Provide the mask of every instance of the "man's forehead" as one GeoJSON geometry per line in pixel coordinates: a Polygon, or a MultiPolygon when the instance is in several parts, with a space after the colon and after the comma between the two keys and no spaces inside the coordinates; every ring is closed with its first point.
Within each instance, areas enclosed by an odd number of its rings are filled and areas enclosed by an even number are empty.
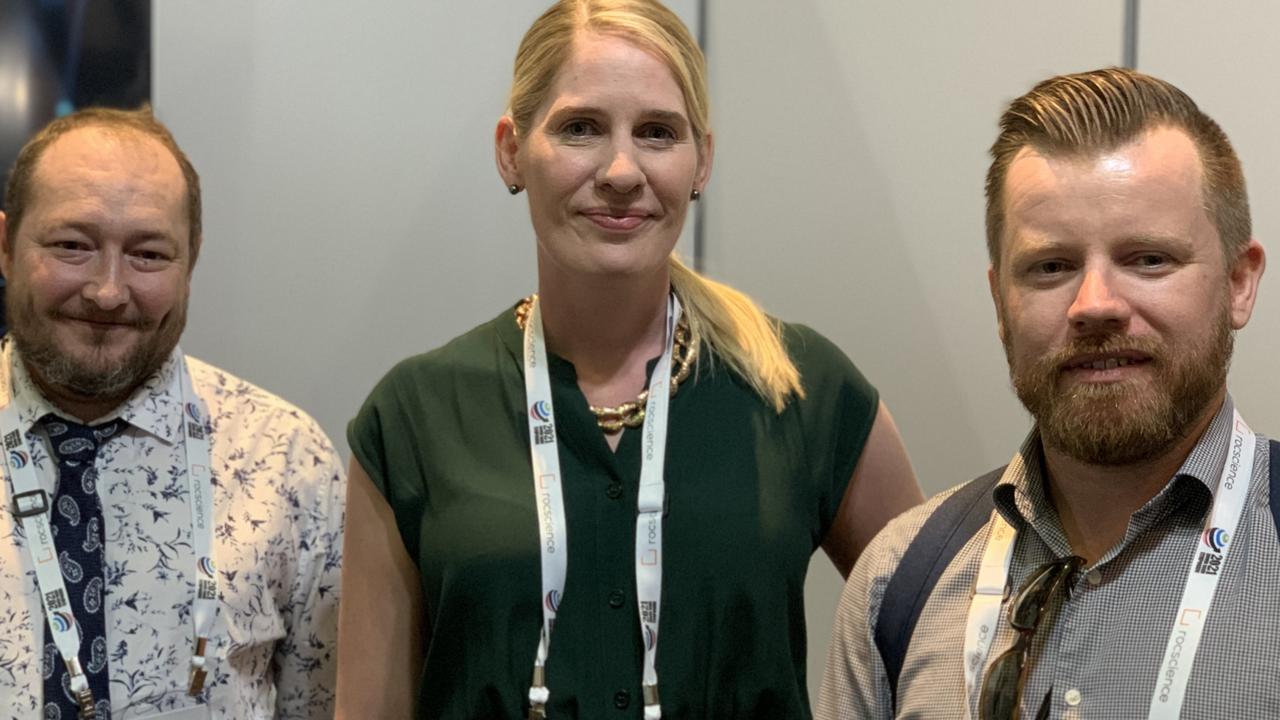
{"type": "Polygon", "coordinates": [[[34,169],[30,201],[33,207],[40,205],[42,199],[61,202],[81,197],[88,186],[113,186],[123,193],[158,196],[177,201],[185,198],[185,179],[176,159],[167,147],[154,138],[133,129],[92,125],[72,130],[52,141],[41,154],[34,169]]]}
{"type": "Polygon", "coordinates": [[[1171,126],[1152,126],[1126,141],[1101,147],[1063,149],[1029,144],[1019,149],[1010,163],[1007,178],[1013,181],[1027,181],[1057,179],[1067,176],[1092,173],[1117,182],[1122,181],[1164,178],[1198,185],[1202,178],[1203,170],[1199,147],[1183,129],[1171,126]]]}
{"type": "Polygon", "coordinates": [[[1038,248],[1081,242],[1135,240],[1139,238],[1193,241],[1196,247],[1221,246],[1218,230],[1209,210],[1203,184],[1203,169],[1196,143],[1181,129],[1157,127],[1113,148],[1077,153],[1056,153],[1033,147],[1022,147],[1010,164],[1002,199],[1005,220],[995,266],[1002,266],[1012,255],[1039,252],[1038,248]]]}
{"type": "Polygon", "coordinates": [[[1128,141],[1108,148],[1064,152],[1028,145],[1019,150],[1010,164],[1005,185],[1004,201],[1006,212],[1014,214],[1072,194],[1097,195],[1145,190],[1181,194],[1193,198],[1201,198],[1203,173],[1199,150],[1192,139],[1180,129],[1171,127],[1154,127],[1128,141]]]}
{"type": "Polygon", "coordinates": [[[38,160],[35,171],[37,177],[51,166],[61,171],[66,164],[84,163],[109,166],[124,165],[149,167],[161,172],[169,169],[181,175],[181,170],[171,152],[158,140],[140,131],[131,128],[100,125],[89,125],[71,130],[53,140],[45,149],[38,160]]]}

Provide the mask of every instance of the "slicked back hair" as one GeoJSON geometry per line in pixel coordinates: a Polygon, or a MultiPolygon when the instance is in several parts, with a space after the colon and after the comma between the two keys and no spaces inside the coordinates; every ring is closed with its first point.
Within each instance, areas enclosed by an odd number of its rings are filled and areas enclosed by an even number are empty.
{"type": "Polygon", "coordinates": [[[199,177],[195,169],[170,132],[154,115],[149,105],[133,110],[94,107],[81,109],[53,121],[38,132],[23,146],[11,171],[5,191],[6,241],[11,249],[26,209],[32,200],[35,171],[44,152],[59,138],[75,130],[92,127],[103,128],[110,132],[131,133],[153,139],[170,151],[180,168],[186,184],[186,200],[189,228],[189,268],[194,268],[202,238],[202,203],[199,177]]]}
{"type": "Polygon", "coordinates": [[[1224,132],[1215,121],[1203,113],[1189,96],[1168,82],[1133,70],[1114,67],[1054,77],[1039,83],[1032,90],[1011,102],[999,121],[1000,132],[990,151],[992,159],[986,178],[986,230],[990,263],[998,270],[1005,218],[1003,191],[1009,167],[1020,150],[1028,146],[1046,155],[1064,157],[1087,157],[1109,151],[1137,139],[1143,132],[1160,127],[1173,127],[1186,133],[1196,146],[1201,161],[1203,203],[1220,236],[1229,268],[1251,238],[1251,220],[1242,166],[1224,132]]]}

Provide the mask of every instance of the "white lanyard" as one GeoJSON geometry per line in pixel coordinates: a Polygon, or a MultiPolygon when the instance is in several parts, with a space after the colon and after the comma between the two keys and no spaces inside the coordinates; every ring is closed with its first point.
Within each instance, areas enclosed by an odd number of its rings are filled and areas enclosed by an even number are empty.
{"type": "Polygon", "coordinates": [[[1227,457],[1211,510],[1200,535],[1189,569],[1182,597],[1158,675],[1148,718],[1177,720],[1181,712],[1192,666],[1201,639],[1205,621],[1216,591],[1230,546],[1243,512],[1252,477],[1256,437],[1237,411],[1234,415],[1233,429],[1227,457]]]}
{"type": "Polygon", "coordinates": [[[180,371],[184,417],[184,454],[188,472],[189,496],[192,524],[193,552],[196,562],[196,591],[192,606],[193,628],[193,648],[189,674],[188,695],[195,696],[202,692],[207,671],[206,660],[208,642],[212,635],[217,612],[218,594],[218,581],[213,544],[212,453],[206,430],[210,420],[206,404],[195,392],[183,354],[178,350],[178,366],[180,371]]]}
{"type": "MultiPolygon", "coordinates": [[[[966,626],[964,653],[965,687],[969,698],[976,697],[979,690],[978,686],[992,642],[999,624],[1001,609],[1017,532],[997,511],[993,510],[990,525],[990,536],[983,555],[966,626]]],[[[969,716],[971,703],[966,703],[966,716],[969,716]]]]}
{"type": "MultiPolygon", "coordinates": [[[[0,412],[0,432],[3,436],[16,513],[25,533],[50,631],[70,676],[71,689],[84,713],[87,709],[91,716],[94,701],[79,659],[81,640],[67,594],[49,524],[49,500],[35,472],[14,403],[10,401],[0,412]]],[[[206,406],[193,390],[182,353],[178,349],[177,358],[181,382],[184,446],[189,481],[196,591],[193,607],[194,643],[188,693],[194,696],[202,691],[205,674],[205,655],[217,610],[217,584],[212,543],[213,508],[211,498],[210,447],[205,430],[206,406]],[[204,464],[193,464],[192,457],[204,460],[204,464]]]]}
{"type": "MultiPolygon", "coordinates": [[[[545,665],[556,614],[563,594],[567,572],[567,537],[551,388],[539,303],[535,296],[527,318],[524,336],[524,371],[535,500],[538,511],[543,620],[530,691],[530,718],[544,718],[549,695],[545,680],[545,665]]],[[[645,720],[656,720],[661,717],[657,685],[656,661],[662,576],[662,518],[665,501],[664,467],[674,330],[681,313],[680,302],[671,294],[667,307],[665,349],[651,376],[642,435],[643,444],[636,535],[636,558],[637,599],[645,650],[643,686],[645,720]]]]}
{"type": "MultiPolygon", "coordinates": [[[[1160,670],[1149,713],[1150,719],[1175,720],[1180,714],[1192,665],[1229,545],[1240,519],[1251,480],[1256,437],[1236,410],[1228,456],[1186,580],[1184,592],[1160,670]]],[[[998,512],[993,511],[990,537],[985,549],[966,626],[964,656],[968,715],[979,690],[979,683],[999,621],[1000,608],[1017,533],[998,512]]]]}

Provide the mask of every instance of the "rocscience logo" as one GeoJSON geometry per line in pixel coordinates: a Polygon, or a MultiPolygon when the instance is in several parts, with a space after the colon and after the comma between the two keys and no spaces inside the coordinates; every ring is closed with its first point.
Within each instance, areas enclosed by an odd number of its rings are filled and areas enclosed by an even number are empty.
{"type": "Polygon", "coordinates": [[[50,614],[53,628],[56,632],[66,632],[71,629],[73,623],[72,616],[68,613],[64,611],[56,611],[50,614]]]}
{"type": "Polygon", "coordinates": [[[1205,545],[1210,548],[1216,553],[1222,553],[1230,540],[1230,536],[1225,530],[1216,527],[1212,527],[1204,531],[1202,538],[1205,545]]]}
{"type": "Polygon", "coordinates": [[[552,411],[550,403],[544,399],[531,404],[530,412],[530,416],[535,419],[542,422],[549,422],[551,419],[552,411]]]}

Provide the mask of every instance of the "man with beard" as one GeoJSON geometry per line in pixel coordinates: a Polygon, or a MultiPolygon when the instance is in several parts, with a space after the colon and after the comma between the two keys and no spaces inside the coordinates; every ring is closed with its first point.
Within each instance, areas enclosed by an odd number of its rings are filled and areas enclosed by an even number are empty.
{"type": "Polygon", "coordinates": [[[182,352],[176,345],[184,327],[191,275],[202,240],[199,177],[170,134],[149,112],[90,109],[56,120],[34,137],[19,154],[6,191],[7,215],[0,214],[0,267],[8,281],[9,336],[0,347],[0,435],[5,447],[5,479],[0,488],[0,705],[15,716],[56,719],[128,717],[201,718],[331,718],[335,668],[336,612],[344,477],[333,446],[314,421],[288,403],[182,352]]]}
{"type": "Polygon", "coordinates": [[[890,523],[861,557],[843,594],[817,716],[821,718],[1275,718],[1280,706],[1273,661],[1280,653],[1280,545],[1277,541],[1272,445],[1249,429],[1225,388],[1233,334],[1249,320],[1266,257],[1252,232],[1241,166],[1222,130],[1176,87],[1145,74],[1114,68],[1051,78],[1012,102],[1002,117],[987,181],[989,283],[1015,389],[1036,424],[1008,466],[944,494],[890,523]]]}

